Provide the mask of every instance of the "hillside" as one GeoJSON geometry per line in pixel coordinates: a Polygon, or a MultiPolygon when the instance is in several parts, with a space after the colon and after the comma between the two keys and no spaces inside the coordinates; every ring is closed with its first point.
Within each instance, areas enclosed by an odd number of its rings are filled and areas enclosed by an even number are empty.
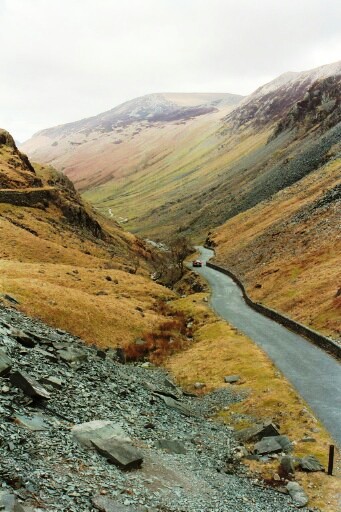
{"type": "Polygon", "coordinates": [[[129,101],[94,117],[44,130],[36,134],[21,147],[35,161],[50,163],[70,177],[76,186],[81,191],[135,174],[138,168],[146,168],[159,151],[169,153],[171,147],[189,128],[207,124],[211,118],[215,119],[220,112],[227,113],[243,96],[228,94],[183,94],[169,93],[167,94],[152,94],[129,101]]]}
{"type": "Polygon", "coordinates": [[[91,343],[109,346],[123,345],[162,322],[164,316],[158,311],[157,302],[163,298],[173,296],[170,291],[152,282],[149,277],[149,262],[153,257],[153,252],[143,242],[132,235],[123,231],[117,224],[103,217],[82,201],[69,179],[51,168],[38,166],[34,169],[25,155],[19,152],[11,136],[6,131],[0,130],[0,228],[1,242],[0,255],[1,261],[0,300],[32,316],[38,317],[55,327],[67,330],[91,343]]]}
{"type": "Polygon", "coordinates": [[[92,148],[87,144],[73,145],[75,135],[67,135],[68,126],[43,131],[45,138],[49,132],[51,138],[42,140],[39,134],[22,146],[36,159],[49,162],[53,157],[51,151],[61,151],[58,163],[83,192],[85,197],[105,214],[125,223],[128,229],[149,237],[162,239],[179,230],[201,239],[210,228],[222,224],[229,218],[253,206],[300,179],[326,161],[330,148],[339,140],[338,116],[328,115],[328,108],[338,111],[335,105],[341,72],[341,62],[301,73],[288,73],[262,87],[227,111],[221,106],[218,111],[199,116],[184,124],[153,125],[149,128],[145,127],[129,141],[120,142],[115,131],[97,135],[92,148]],[[288,126],[280,131],[277,126],[295,105],[304,99],[310,88],[320,81],[328,80],[328,76],[337,81],[337,87],[318,96],[320,111],[326,109],[330,122],[324,121],[320,131],[312,127],[297,132],[288,126]],[[65,130],[64,147],[60,147],[54,130],[65,130]],[[70,149],[64,153],[65,163],[61,155],[67,141],[70,149]],[[109,152],[107,144],[114,136],[116,144],[112,144],[109,152]],[[106,171],[111,165],[111,177],[106,171]],[[106,161],[102,172],[102,164],[104,157],[106,161]]]}
{"type": "Polygon", "coordinates": [[[326,164],[295,184],[276,194],[270,199],[236,216],[209,235],[208,244],[215,247],[217,263],[233,271],[243,281],[251,298],[286,314],[292,318],[313,328],[337,340],[341,340],[340,320],[341,306],[340,262],[341,246],[340,230],[341,170],[340,143],[335,149],[334,157],[326,164]]]}

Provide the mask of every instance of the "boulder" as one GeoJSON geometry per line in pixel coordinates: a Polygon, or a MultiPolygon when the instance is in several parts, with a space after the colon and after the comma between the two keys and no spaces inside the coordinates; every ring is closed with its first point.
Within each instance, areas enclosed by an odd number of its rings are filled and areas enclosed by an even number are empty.
{"type": "Polygon", "coordinates": [[[264,454],[284,452],[287,453],[292,451],[292,445],[288,437],[283,435],[274,436],[266,437],[262,438],[255,446],[255,452],[260,455],[264,454]]]}
{"type": "Polygon", "coordinates": [[[74,426],[71,430],[73,437],[81,444],[89,448],[93,448],[93,442],[107,441],[113,438],[120,441],[130,442],[130,438],[126,434],[120,426],[108,420],[95,420],[74,426]]]}
{"type": "Polygon", "coordinates": [[[206,384],[201,382],[198,382],[194,383],[194,388],[198,390],[200,390],[206,387],[206,384]]]}
{"type": "Polygon", "coordinates": [[[131,444],[115,438],[113,438],[106,440],[97,440],[92,442],[97,451],[109,460],[118,466],[123,469],[128,469],[139,468],[143,461],[143,457],[141,453],[131,444]]]}
{"type": "Polygon", "coordinates": [[[14,304],[20,304],[20,302],[14,297],[8,294],[2,294],[3,298],[9,302],[10,302],[14,304]]]}
{"type": "Polygon", "coordinates": [[[17,371],[10,375],[10,380],[13,385],[21,389],[24,393],[26,395],[33,398],[44,399],[49,399],[50,395],[47,390],[32,377],[24,371],[17,371]]]}
{"type": "Polygon", "coordinates": [[[301,508],[308,504],[308,498],[303,489],[297,482],[289,482],[286,487],[291,498],[297,508],[301,508]]]}
{"type": "Polygon", "coordinates": [[[299,466],[303,471],[310,472],[325,471],[324,467],[323,466],[317,458],[313,455],[310,455],[303,458],[299,460],[299,466]]]}
{"type": "Polygon", "coordinates": [[[281,434],[280,433],[276,426],[273,423],[269,422],[261,425],[256,425],[241,430],[236,433],[237,438],[243,441],[258,441],[265,437],[277,436],[281,434]]]}
{"type": "Polygon", "coordinates": [[[274,437],[266,437],[262,439],[262,440],[255,444],[254,450],[256,454],[262,455],[272,453],[278,453],[282,452],[282,447],[276,439],[276,437],[280,436],[276,436],[274,437]]]}
{"type": "Polygon", "coordinates": [[[3,350],[0,350],[0,376],[4,376],[9,373],[10,370],[12,366],[12,362],[11,360],[3,350]]]}

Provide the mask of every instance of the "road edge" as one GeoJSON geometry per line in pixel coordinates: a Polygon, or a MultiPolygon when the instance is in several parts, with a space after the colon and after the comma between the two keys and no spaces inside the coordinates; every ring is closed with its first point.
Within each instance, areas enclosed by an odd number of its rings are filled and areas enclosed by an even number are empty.
{"type": "Polygon", "coordinates": [[[311,329],[272,309],[259,303],[253,301],[248,295],[243,284],[237,276],[236,276],[229,270],[207,261],[206,266],[229,276],[238,286],[241,290],[245,301],[251,308],[269,318],[284,326],[294,332],[306,338],[313,343],[336,358],[336,359],[341,361],[341,346],[340,346],[332,340],[311,329]]]}

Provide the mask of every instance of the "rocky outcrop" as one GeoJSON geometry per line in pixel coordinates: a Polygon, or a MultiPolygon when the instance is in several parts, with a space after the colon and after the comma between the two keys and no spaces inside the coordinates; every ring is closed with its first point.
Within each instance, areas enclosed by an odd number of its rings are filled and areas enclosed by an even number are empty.
{"type": "Polygon", "coordinates": [[[26,186],[35,187],[42,187],[42,182],[36,175],[35,171],[27,156],[19,151],[12,136],[5,129],[0,129],[0,148],[5,147],[6,151],[6,155],[2,155],[1,159],[5,162],[0,161],[0,189],[7,188],[15,188],[16,185],[20,186],[20,184],[24,182],[26,186]],[[6,171],[10,170],[10,174],[6,171]]]}
{"type": "Polygon", "coordinates": [[[310,87],[301,100],[296,103],[289,111],[285,117],[277,124],[272,139],[275,138],[285,130],[302,129],[308,130],[318,125],[324,131],[334,126],[341,121],[341,75],[330,77],[316,82],[310,87]]]}

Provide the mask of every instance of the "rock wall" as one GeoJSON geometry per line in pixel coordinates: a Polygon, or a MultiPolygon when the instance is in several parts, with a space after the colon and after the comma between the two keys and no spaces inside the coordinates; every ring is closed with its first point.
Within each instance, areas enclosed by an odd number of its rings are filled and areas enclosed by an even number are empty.
{"type": "Polygon", "coordinates": [[[331,354],[341,361],[341,346],[328,338],[323,336],[317,332],[299,323],[276,311],[261,304],[252,301],[250,297],[247,294],[243,283],[229,270],[209,262],[205,263],[209,267],[227,275],[238,285],[242,292],[245,302],[253,309],[267,317],[286,327],[297,334],[301,335],[331,354]]]}
{"type": "Polygon", "coordinates": [[[23,190],[25,191],[10,189],[0,190],[0,203],[6,203],[18,206],[35,207],[39,204],[47,206],[49,201],[51,201],[53,189],[48,189],[38,188],[34,190],[23,190]]]}

